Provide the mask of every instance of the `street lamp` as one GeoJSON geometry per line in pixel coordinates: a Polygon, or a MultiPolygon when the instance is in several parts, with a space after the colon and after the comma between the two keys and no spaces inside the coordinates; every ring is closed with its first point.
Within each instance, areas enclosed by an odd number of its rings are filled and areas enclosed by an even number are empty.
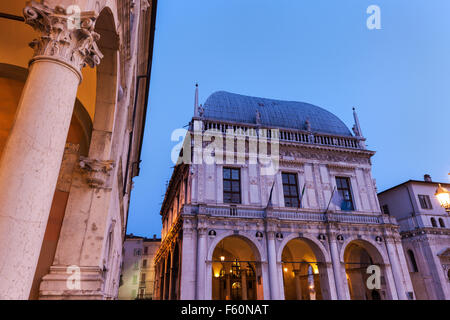
{"type": "Polygon", "coordinates": [[[435,195],[440,203],[441,206],[445,209],[447,213],[450,213],[450,192],[445,188],[441,186],[441,184],[440,183],[436,191],[435,195]]]}

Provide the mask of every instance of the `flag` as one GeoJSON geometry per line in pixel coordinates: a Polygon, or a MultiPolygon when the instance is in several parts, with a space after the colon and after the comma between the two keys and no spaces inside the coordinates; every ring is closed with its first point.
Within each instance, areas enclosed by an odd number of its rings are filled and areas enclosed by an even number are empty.
{"type": "Polygon", "coordinates": [[[342,195],[337,189],[332,196],[332,201],[331,201],[338,209],[343,210],[347,210],[348,202],[346,201],[345,200],[342,195]]]}
{"type": "Polygon", "coordinates": [[[299,201],[299,207],[302,208],[302,202],[303,196],[305,191],[306,183],[305,183],[302,189],[302,190],[299,201]]]}
{"type": "Polygon", "coordinates": [[[326,209],[325,213],[328,212],[329,207],[331,203],[332,203],[342,210],[343,209],[342,206],[346,203],[340,193],[336,189],[336,187],[334,187],[331,195],[330,200],[326,209]]]}

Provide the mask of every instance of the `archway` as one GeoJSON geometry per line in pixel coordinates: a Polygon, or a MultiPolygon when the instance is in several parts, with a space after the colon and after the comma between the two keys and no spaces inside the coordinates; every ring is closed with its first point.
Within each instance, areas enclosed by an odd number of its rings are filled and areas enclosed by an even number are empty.
{"type": "Polygon", "coordinates": [[[370,243],[360,240],[354,240],[347,245],[344,252],[344,258],[346,274],[351,300],[380,300],[387,299],[386,294],[387,290],[386,286],[384,264],[381,256],[377,249],[373,247],[370,243]],[[379,267],[379,278],[377,280],[376,271],[379,267]],[[375,265],[376,267],[368,268],[375,265]]]}
{"type": "Polygon", "coordinates": [[[251,241],[243,237],[237,236],[230,236],[221,240],[214,249],[212,260],[212,300],[255,300],[263,298],[261,260],[257,249],[251,241]]]}
{"type": "Polygon", "coordinates": [[[93,124],[92,139],[89,152],[89,157],[108,161],[111,157],[113,133],[115,121],[118,86],[118,60],[119,38],[117,34],[114,20],[114,16],[110,8],[105,7],[100,13],[95,25],[95,30],[100,36],[98,43],[99,50],[103,55],[101,62],[96,68],[97,77],[96,86],[95,114],[93,124]]]}
{"type": "Polygon", "coordinates": [[[311,241],[305,238],[294,238],[287,243],[283,249],[281,258],[283,275],[284,295],[286,300],[316,300],[329,299],[328,294],[324,294],[323,289],[328,286],[323,276],[325,272],[325,260],[323,255],[319,248],[311,241]]]}
{"type": "Polygon", "coordinates": [[[173,253],[173,259],[172,263],[173,267],[171,269],[171,288],[170,299],[173,300],[178,300],[179,298],[179,280],[180,262],[179,256],[180,254],[179,245],[178,242],[175,246],[173,253]]]}

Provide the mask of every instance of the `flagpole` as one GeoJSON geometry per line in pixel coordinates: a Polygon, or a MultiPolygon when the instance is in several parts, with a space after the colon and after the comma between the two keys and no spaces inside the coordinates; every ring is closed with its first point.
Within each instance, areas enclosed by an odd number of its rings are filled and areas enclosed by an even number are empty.
{"type": "Polygon", "coordinates": [[[334,186],[329,202],[327,207],[325,211],[325,214],[327,214],[329,207],[335,191],[336,190],[336,186],[334,186]]]}
{"type": "Polygon", "coordinates": [[[274,180],[270,191],[268,202],[266,206],[266,210],[267,209],[272,200],[272,196],[273,190],[276,180],[276,176],[278,172],[277,170],[277,172],[274,176],[274,180]]]}

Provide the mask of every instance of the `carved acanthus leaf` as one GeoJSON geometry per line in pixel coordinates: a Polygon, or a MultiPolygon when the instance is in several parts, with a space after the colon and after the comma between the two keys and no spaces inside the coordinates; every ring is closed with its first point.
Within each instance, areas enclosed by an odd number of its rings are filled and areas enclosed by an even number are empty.
{"type": "Polygon", "coordinates": [[[61,62],[71,67],[77,72],[81,80],[81,69],[85,66],[95,67],[100,61],[103,56],[98,47],[96,42],[100,39],[100,35],[94,31],[95,21],[97,16],[95,12],[79,12],[72,5],[68,11],[62,6],[57,6],[53,9],[43,4],[31,0],[23,11],[25,22],[31,26],[40,33],[40,37],[32,41],[30,45],[34,50],[34,55],[31,62],[41,59],[53,59],[61,62]]]}
{"type": "Polygon", "coordinates": [[[94,188],[98,188],[102,187],[104,188],[108,188],[108,183],[110,175],[110,171],[114,168],[114,161],[110,160],[101,160],[93,159],[82,157],[80,157],[79,165],[82,172],[84,173],[86,180],[90,187],[94,188]]]}

